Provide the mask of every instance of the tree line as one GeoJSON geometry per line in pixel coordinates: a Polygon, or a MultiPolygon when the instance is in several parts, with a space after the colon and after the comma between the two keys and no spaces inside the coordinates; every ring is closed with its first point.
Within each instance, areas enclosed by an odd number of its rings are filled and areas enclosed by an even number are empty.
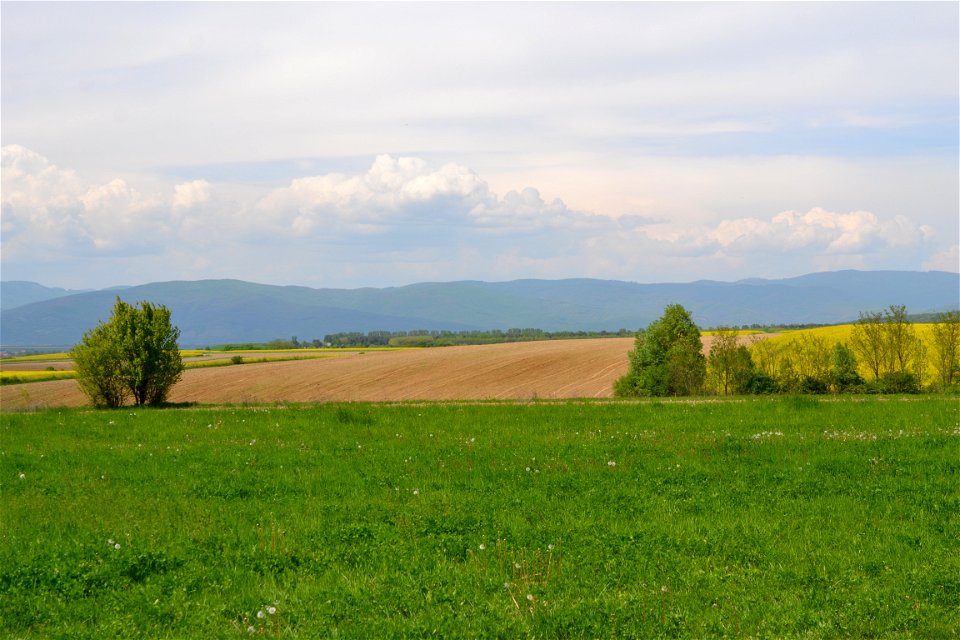
{"type": "Polygon", "coordinates": [[[337,347],[387,346],[427,347],[485,344],[546,340],[617,337],[627,337],[634,334],[631,330],[621,329],[617,331],[551,331],[535,328],[512,328],[504,330],[423,330],[401,331],[379,331],[364,333],[338,333],[325,336],[324,341],[328,346],[337,347]]]}
{"type": "MultiPolygon", "coordinates": [[[[737,328],[715,329],[710,352],[704,356],[699,328],[681,304],[668,305],[660,318],[636,334],[634,348],[628,355],[629,372],[615,382],[614,391],[618,397],[645,396],[675,396],[701,394],[838,393],[916,393],[924,390],[957,391],[960,384],[960,310],[936,315],[927,340],[920,338],[903,305],[892,305],[884,311],[861,313],[848,342],[829,343],[822,337],[804,332],[788,341],[756,340],[750,345],[741,344],[737,328]]],[[[177,342],[181,331],[172,324],[169,308],[145,302],[132,306],[117,298],[111,318],[87,332],[71,352],[80,388],[96,406],[117,407],[132,399],[135,404],[163,405],[173,385],[180,379],[184,366],[177,342]]],[[[418,340],[428,337],[436,343],[449,339],[509,341],[622,335],[626,332],[547,332],[536,329],[513,329],[505,331],[475,332],[376,332],[371,336],[389,345],[399,338],[418,340]]],[[[337,334],[349,339],[369,338],[372,334],[337,334]]],[[[294,336],[290,345],[302,345],[294,336]]]]}
{"type": "Polygon", "coordinates": [[[321,340],[300,341],[295,335],[289,339],[276,339],[266,343],[234,343],[216,346],[218,350],[254,350],[314,348],[427,347],[486,344],[544,340],[618,337],[631,337],[635,332],[625,329],[614,331],[547,331],[535,328],[512,328],[505,330],[430,330],[347,332],[328,334],[321,340]]]}
{"type": "Polygon", "coordinates": [[[955,390],[960,378],[960,312],[954,311],[934,315],[928,340],[921,339],[904,305],[892,305],[882,312],[862,312],[854,326],[848,343],[839,341],[832,343],[817,335],[804,332],[789,340],[754,340],[749,346],[742,343],[737,329],[722,326],[713,332],[713,342],[707,356],[702,353],[700,330],[682,305],[669,305],[661,318],[637,334],[634,350],[629,353],[629,372],[615,383],[615,394],[619,397],[689,395],[707,393],[719,395],[789,393],[917,393],[925,390],[938,391],[955,390]]]}

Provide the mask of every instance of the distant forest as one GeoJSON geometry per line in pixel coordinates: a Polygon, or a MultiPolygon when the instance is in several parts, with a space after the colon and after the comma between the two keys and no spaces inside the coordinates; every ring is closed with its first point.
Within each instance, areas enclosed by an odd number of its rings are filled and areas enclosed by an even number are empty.
{"type": "MultiPolygon", "coordinates": [[[[325,335],[323,339],[300,340],[295,336],[289,339],[278,339],[265,343],[242,343],[218,345],[217,349],[228,351],[310,348],[426,347],[489,344],[550,340],[634,337],[638,331],[622,328],[616,331],[556,331],[552,332],[534,328],[512,328],[505,330],[434,330],[343,332],[325,335]]],[[[789,329],[808,329],[829,325],[819,324],[798,324],[771,326],[754,324],[744,325],[738,329],[771,332],[789,329]]]]}
{"type": "MultiPolygon", "coordinates": [[[[512,328],[505,330],[434,330],[343,332],[325,335],[323,339],[301,341],[295,336],[289,339],[276,339],[266,343],[240,343],[217,345],[215,349],[227,351],[267,350],[309,348],[425,347],[490,344],[550,340],[629,337],[636,336],[637,330],[620,329],[616,331],[556,331],[552,332],[534,328],[512,328]]],[[[729,328],[770,333],[788,330],[800,330],[836,325],[819,323],[799,323],[774,325],[752,324],[729,328]]],[[[912,322],[920,324],[934,322],[936,313],[912,314],[907,318],[912,322]]]]}

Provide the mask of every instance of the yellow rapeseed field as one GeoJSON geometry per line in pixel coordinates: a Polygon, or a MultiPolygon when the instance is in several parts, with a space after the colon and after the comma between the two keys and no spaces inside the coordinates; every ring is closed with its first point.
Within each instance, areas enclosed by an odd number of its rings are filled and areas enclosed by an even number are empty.
{"type": "MultiPolygon", "coordinates": [[[[844,343],[850,346],[850,340],[854,324],[839,325],[806,329],[784,331],[782,335],[772,338],[771,341],[778,342],[785,342],[798,337],[802,334],[806,334],[825,339],[831,346],[838,342],[844,343]]],[[[931,340],[932,324],[912,324],[919,338],[928,344],[931,340]]]]}
{"type": "Polygon", "coordinates": [[[75,372],[71,370],[60,370],[56,371],[40,370],[18,370],[12,371],[8,370],[4,370],[0,372],[0,380],[6,382],[15,380],[28,381],[34,381],[58,379],[66,379],[75,377],[75,372]]]}
{"type": "MultiPolygon", "coordinates": [[[[851,340],[854,324],[846,324],[832,326],[794,330],[786,330],[781,335],[770,338],[769,342],[773,345],[786,345],[792,342],[798,342],[810,337],[821,339],[826,343],[827,348],[832,349],[836,343],[842,343],[852,348],[851,340]]],[[[932,330],[933,324],[925,323],[912,324],[917,336],[927,348],[927,355],[923,375],[924,381],[930,381],[937,375],[932,358],[931,348],[933,341],[932,330]]],[[[869,372],[862,362],[860,368],[860,374],[866,379],[870,379],[869,372]]]]}

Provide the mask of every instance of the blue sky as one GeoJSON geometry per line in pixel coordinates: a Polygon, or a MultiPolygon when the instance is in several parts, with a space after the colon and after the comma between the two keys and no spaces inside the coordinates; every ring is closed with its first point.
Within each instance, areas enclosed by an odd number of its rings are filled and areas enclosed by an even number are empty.
{"type": "Polygon", "coordinates": [[[226,278],[325,287],[390,286],[429,280],[594,277],[646,282],[790,276],[830,269],[958,270],[960,223],[960,5],[954,2],[760,3],[48,3],[2,2],[2,277],[78,289],[176,279],[226,278]]]}

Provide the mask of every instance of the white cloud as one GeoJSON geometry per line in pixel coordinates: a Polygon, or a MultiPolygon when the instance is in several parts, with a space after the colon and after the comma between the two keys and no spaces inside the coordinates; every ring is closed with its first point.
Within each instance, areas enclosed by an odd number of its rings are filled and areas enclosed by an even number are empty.
{"type": "Polygon", "coordinates": [[[61,169],[40,154],[18,145],[9,145],[2,148],[3,251],[19,256],[36,253],[67,251],[79,254],[124,255],[162,251],[165,243],[175,240],[179,229],[188,219],[180,209],[197,206],[210,200],[211,185],[204,181],[176,185],[171,195],[145,195],[122,179],[116,178],[102,184],[88,184],[75,171],[61,169]]]}
{"type": "Polygon", "coordinates": [[[227,201],[218,198],[219,187],[201,178],[151,194],[120,178],[91,184],[24,147],[4,147],[2,212],[4,277],[29,277],[21,272],[70,269],[78,280],[51,284],[94,287],[117,284],[118,273],[136,273],[138,282],[176,278],[234,277],[281,283],[333,286],[382,286],[423,280],[594,277],[647,281],[794,275],[826,268],[939,268],[956,262],[956,248],[946,249],[935,228],[899,214],[883,215],[866,210],[836,211],[821,207],[784,211],[766,216],[742,216],[693,226],[676,217],[610,216],[575,210],[558,198],[546,199],[532,186],[496,194],[474,170],[454,162],[436,166],[420,158],[379,155],[365,172],[323,174],[295,179],[287,185],[227,201]],[[110,282],[83,282],[91,256],[110,282]]]}
{"type": "Polygon", "coordinates": [[[834,212],[817,207],[804,213],[785,211],[777,214],[768,220],[753,218],[742,218],[722,221],[713,228],[696,230],[688,233],[685,239],[687,243],[697,245],[715,244],[724,252],[733,255],[755,252],[778,252],[811,251],[827,256],[868,253],[901,247],[913,247],[921,245],[933,233],[930,227],[917,224],[903,215],[898,215],[889,220],[880,220],[876,214],[866,211],[834,212]]]}
{"type": "Polygon", "coordinates": [[[960,271],[960,245],[953,245],[947,249],[932,256],[923,263],[923,269],[928,270],[935,270],[951,272],[955,273],[960,271]]]}
{"type": "Polygon", "coordinates": [[[368,232],[384,232],[393,227],[417,222],[457,226],[469,225],[490,230],[529,231],[546,226],[557,226],[560,221],[585,216],[571,212],[558,198],[547,204],[535,188],[507,192],[502,199],[490,191],[487,184],[469,168],[453,163],[434,168],[422,159],[380,155],[366,174],[355,176],[329,174],[296,179],[288,186],[274,190],[257,203],[257,208],[265,220],[303,235],[333,227],[368,232]]]}
{"type": "Polygon", "coordinates": [[[189,208],[206,203],[211,199],[211,184],[205,180],[195,180],[190,182],[179,184],[174,187],[173,207],[178,208],[189,208]]]}

